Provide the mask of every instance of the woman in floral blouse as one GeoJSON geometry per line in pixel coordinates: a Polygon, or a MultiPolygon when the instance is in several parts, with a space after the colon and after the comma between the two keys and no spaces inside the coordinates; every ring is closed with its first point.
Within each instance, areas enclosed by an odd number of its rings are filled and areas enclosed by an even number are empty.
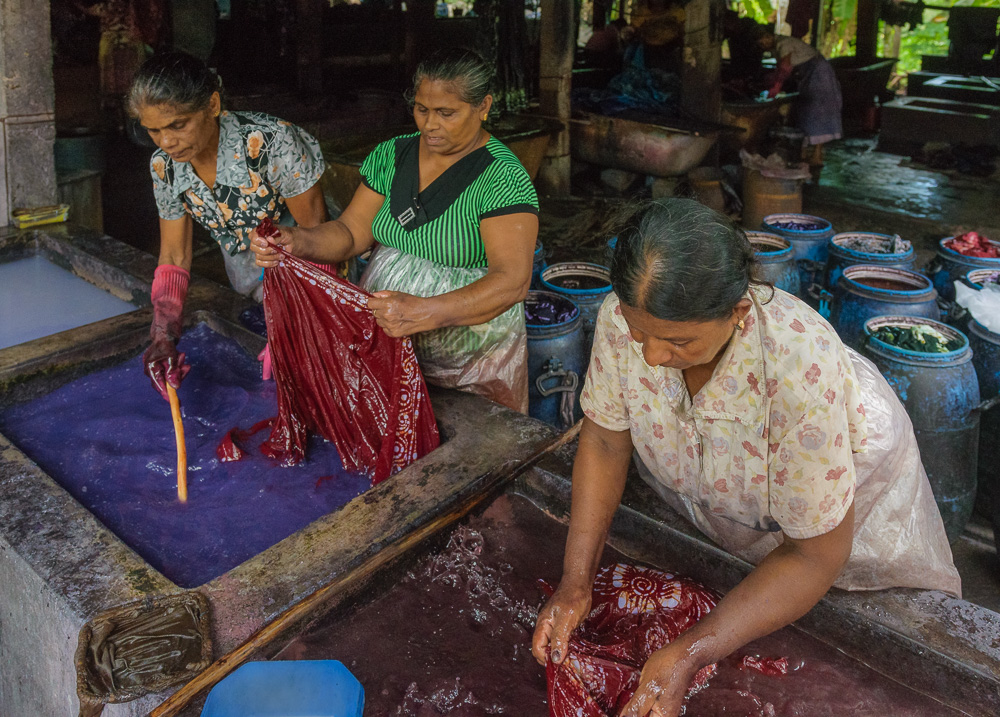
{"type": "Polygon", "coordinates": [[[676,199],[646,204],[621,228],[611,271],[614,290],[599,313],[591,363],[581,402],[586,416],[574,465],[572,509],[562,583],[539,615],[533,648],[542,663],[548,647],[555,663],[565,659],[569,634],[589,612],[591,588],[614,511],[620,501],[632,455],[642,477],[666,501],[722,547],[757,566],[702,622],[648,659],[638,689],[623,715],[677,715],[693,675],[749,642],[789,624],[807,612],[834,585],[848,589],[878,589],[896,586],[960,591],[960,582],[905,409],[873,365],[844,346],[830,325],[796,297],[753,280],[754,256],[746,235],[725,218],[695,202],[676,199]]]}
{"type": "MultiPolygon", "coordinates": [[[[326,167],[317,141],[303,130],[287,122],[261,113],[221,111],[220,78],[199,60],[183,53],[175,52],[154,56],[141,67],[134,80],[129,97],[129,108],[159,148],[152,156],[150,167],[160,222],[160,255],[152,290],[154,318],[151,330],[151,344],[144,357],[145,368],[155,388],[166,398],[166,381],[177,388],[188,370],[175,346],[180,334],[182,308],[187,291],[192,255],[192,221],[204,226],[221,248],[231,283],[239,293],[261,300],[261,271],[249,249],[251,230],[267,217],[277,224],[318,225],[326,219],[323,195],[318,181],[326,167]]],[[[266,378],[269,364],[263,355],[266,378]]]]}

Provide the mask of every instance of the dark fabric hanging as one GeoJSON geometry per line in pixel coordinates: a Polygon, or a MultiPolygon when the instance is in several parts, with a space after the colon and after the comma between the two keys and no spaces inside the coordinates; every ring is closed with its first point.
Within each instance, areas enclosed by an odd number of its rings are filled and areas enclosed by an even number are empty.
{"type": "MultiPolygon", "coordinates": [[[[374,485],[439,446],[439,435],[426,387],[409,338],[390,338],[377,324],[367,305],[368,294],[347,282],[277,248],[283,257],[281,265],[264,270],[264,304],[273,372],[278,394],[278,415],[270,436],[260,448],[265,454],[291,466],[304,458],[308,432],[317,433],[336,445],[345,469],[370,474],[374,485]]],[[[258,230],[264,236],[271,235],[268,222],[258,230]]]]}

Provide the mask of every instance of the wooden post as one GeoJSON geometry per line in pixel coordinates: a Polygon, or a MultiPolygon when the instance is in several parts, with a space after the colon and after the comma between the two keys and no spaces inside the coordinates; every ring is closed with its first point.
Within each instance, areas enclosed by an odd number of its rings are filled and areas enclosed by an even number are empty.
{"type": "Polygon", "coordinates": [[[570,192],[570,146],[569,131],[571,76],[576,44],[574,14],[574,0],[543,0],[541,6],[539,87],[540,93],[540,109],[543,115],[559,119],[563,124],[563,129],[551,140],[547,154],[539,171],[536,182],[538,190],[542,193],[557,196],[568,196],[570,192]]]}
{"type": "Polygon", "coordinates": [[[718,122],[721,116],[721,82],[720,77],[722,61],[722,14],[726,8],[724,0],[692,0],[685,8],[684,64],[682,74],[682,107],[688,115],[707,121],[718,122]]]}
{"type": "Polygon", "coordinates": [[[861,63],[868,63],[874,61],[877,56],[877,43],[879,12],[877,0],[858,0],[857,13],[856,56],[861,63]]]}
{"type": "Polygon", "coordinates": [[[322,42],[322,16],[323,4],[322,0],[296,0],[296,42],[297,88],[301,95],[316,95],[322,93],[324,80],[322,42]]]}

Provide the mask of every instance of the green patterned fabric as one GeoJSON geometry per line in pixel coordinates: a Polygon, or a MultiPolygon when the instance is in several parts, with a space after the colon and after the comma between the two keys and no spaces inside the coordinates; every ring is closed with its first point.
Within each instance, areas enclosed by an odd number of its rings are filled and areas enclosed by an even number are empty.
{"type": "Polygon", "coordinates": [[[374,219],[372,229],[375,240],[381,244],[445,266],[469,268],[485,268],[488,262],[480,231],[480,222],[491,217],[524,212],[538,214],[538,200],[528,174],[513,153],[493,136],[485,146],[472,152],[450,168],[423,191],[418,192],[419,172],[418,163],[419,133],[395,138],[379,145],[368,155],[361,168],[362,180],[367,187],[387,198],[374,219]]]}

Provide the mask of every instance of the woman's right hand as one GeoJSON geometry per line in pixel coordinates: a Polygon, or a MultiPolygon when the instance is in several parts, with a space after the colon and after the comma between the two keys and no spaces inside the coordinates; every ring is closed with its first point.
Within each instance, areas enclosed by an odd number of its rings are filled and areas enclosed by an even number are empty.
{"type": "Polygon", "coordinates": [[[590,613],[592,598],[592,585],[581,586],[569,585],[563,582],[539,612],[532,641],[532,652],[539,664],[545,666],[547,656],[546,648],[550,648],[551,659],[556,664],[561,664],[567,655],[570,635],[584,620],[590,613]]]}
{"type": "Polygon", "coordinates": [[[277,266],[280,262],[280,256],[272,245],[278,245],[290,254],[298,256],[296,241],[296,234],[301,230],[296,228],[287,226],[281,226],[275,235],[267,238],[261,237],[258,233],[256,228],[250,233],[250,249],[255,255],[257,265],[264,268],[271,268],[277,266]]]}

